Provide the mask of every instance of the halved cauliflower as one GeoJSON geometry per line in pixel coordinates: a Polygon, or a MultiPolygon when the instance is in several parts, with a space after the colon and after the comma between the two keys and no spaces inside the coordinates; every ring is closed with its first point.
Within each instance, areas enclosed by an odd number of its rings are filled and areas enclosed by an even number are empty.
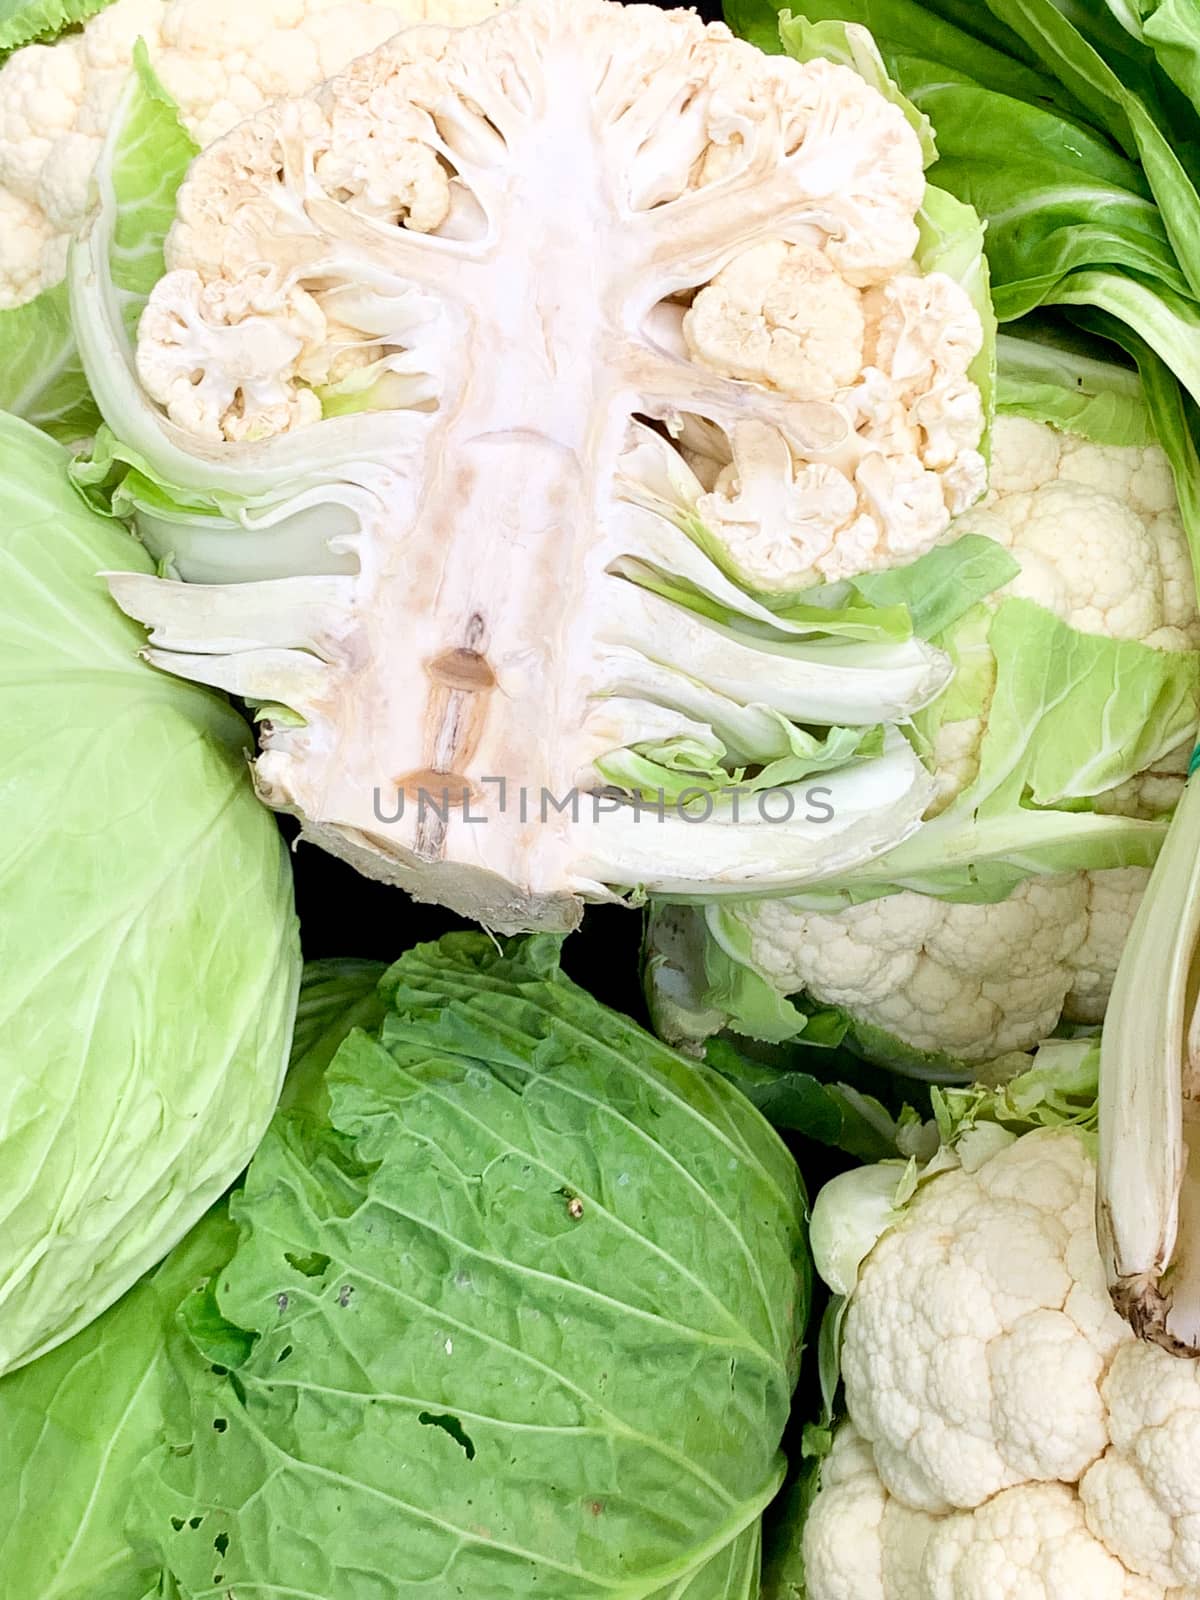
{"type": "Polygon", "coordinates": [[[63,280],[69,241],[87,216],[90,185],[102,144],[130,71],[136,40],[145,39],[153,68],[178,103],[186,129],[201,146],[207,146],[276,97],[304,93],[345,68],[354,57],[375,49],[400,27],[419,22],[466,25],[495,12],[511,0],[118,0],[51,45],[31,44],[17,50],[0,66],[0,309],[19,305],[63,280]]]}
{"type": "MultiPolygon", "coordinates": [[[[1200,1366],[1136,1340],[1109,1301],[1094,1223],[1095,1167],[1084,1139],[1071,1129],[1026,1132],[974,1167],[949,1170],[924,1182],[862,1264],[844,1323],[842,1361],[848,1422],[839,1428],[802,1538],[808,1600],[1198,1600],[1200,1588],[1200,1366]]],[[[838,1206],[837,1179],[817,1205],[838,1206]]]]}
{"type": "MultiPolygon", "coordinates": [[[[303,816],[306,834],[371,871],[503,927],[571,925],[584,898],[661,886],[777,891],[876,854],[915,827],[929,784],[899,733],[878,731],[937,696],[950,662],[916,636],[841,634],[834,610],[797,621],[762,603],[837,575],[890,568],[935,545],[983,484],[983,409],[970,370],[985,345],[984,322],[963,285],[920,264],[924,152],[902,109],[845,66],[768,56],[689,13],[596,0],[527,0],[469,29],[408,28],[312,94],[277,101],[199,155],[179,190],[163,275],[148,297],[132,363],[103,287],[109,259],[103,211],[72,269],[72,297],[88,381],[119,446],[167,488],[132,506],[142,535],[184,581],[113,580],[119,603],[152,627],[156,664],[269,704],[256,776],[264,800],[303,816]],[[650,746],[674,773],[698,761],[716,795],[705,818],[595,814],[609,756],[650,746]],[[721,800],[742,770],[778,761],[795,777],[814,766],[838,789],[837,822],[752,826],[721,800]],[[815,284],[851,314],[839,338],[810,313],[815,284]]],[[[970,246],[978,223],[962,208],[952,220],[970,246]]]]}

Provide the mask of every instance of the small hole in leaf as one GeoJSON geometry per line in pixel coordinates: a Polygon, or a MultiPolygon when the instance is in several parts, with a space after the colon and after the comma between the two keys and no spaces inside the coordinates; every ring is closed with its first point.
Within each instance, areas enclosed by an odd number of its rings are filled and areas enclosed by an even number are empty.
{"type": "Polygon", "coordinates": [[[228,1375],[228,1368],[222,1365],[214,1364],[210,1369],[213,1374],[219,1376],[224,1376],[228,1375]]]}
{"type": "Polygon", "coordinates": [[[282,1348],[277,1357],[277,1362],[282,1362],[288,1358],[293,1352],[293,1347],[290,1343],[282,1348]]]}
{"type": "Polygon", "coordinates": [[[220,1556],[225,1556],[228,1550],[230,1541],[228,1533],[222,1532],[215,1537],[213,1542],[214,1548],[220,1556]]]}
{"type": "Polygon", "coordinates": [[[190,1529],[197,1530],[201,1526],[204,1520],[203,1515],[196,1515],[189,1519],[187,1524],[190,1529]]]}
{"type": "Polygon", "coordinates": [[[463,1428],[459,1419],[452,1414],[435,1414],[424,1411],[418,1414],[418,1421],[421,1425],[439,1428],[457,1443],[463,1450],[468,1460],[473,1460],[476,1453],[474,1444],[463,1428]]]}
{"type": "Polygon", "coordinates": [[[312,1252],[302,1255],[298,1255],[291,1252],[284,1252],[284,1259],[292,1268],[307,1277],[319,1277],[329,1268],[331,1258],[326,1254],[319,1252],[312,1252]]]}
{"type": "Polygon", "coordinates": [[[220,1417],[214,1419],[213,1424],[214,1431],[222,1435],[227,1430],[228,1422],[226,1418],[220,1417]]]}
{"type": "Polygon", "coordinates": [[[176,1516],[170,1516],[170,1523],[173,1530],[177,1532],[182,1531],[185,1525],[185,1520],[176,1516]]]}

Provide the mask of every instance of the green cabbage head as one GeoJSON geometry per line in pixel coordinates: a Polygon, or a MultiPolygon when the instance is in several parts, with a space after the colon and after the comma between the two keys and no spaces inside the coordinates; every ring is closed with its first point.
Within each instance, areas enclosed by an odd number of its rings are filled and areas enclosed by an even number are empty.
{"type": "Polygon", "coordinates": [[[751,1104],[707,1066],[687,1061],[578,989],[558,969],[559,939],[545,935],[500,950],[474,932],[409,951],[381,981],[387,1015],[346,1037],[324,1078],[326,1097],[302,1091],[278,1114],[229,1209],[241,1237],[206,1296],[188,1300],[167,1394],[164,1441],[136,1478],[128,1533],[160,1579],[153,1592],[183,1600],[250,1595],[345,1600],[754,1600],[759,1588],[762,1514],[784,1475],[780,1450],[809,1295],[803,1187],[789,1152],[751,1104]]]}
{"type": "Polygon", "coordinates": [[[23,1365],[87,1325],[164,1255],[213,1203],[247,1162],[265,1129],[278,1096],[290,1042],[300,965],[289,865],[279,831],[257,802],[247,776],[248,727],[224,698],[160,674],[138,658],[145,636],[114,607],[100,572],[151,563],[118,524],[90,510],[68,484],[66,450],[22,421],[0,413],[0,946],[0,1373],[23,1365]]]}

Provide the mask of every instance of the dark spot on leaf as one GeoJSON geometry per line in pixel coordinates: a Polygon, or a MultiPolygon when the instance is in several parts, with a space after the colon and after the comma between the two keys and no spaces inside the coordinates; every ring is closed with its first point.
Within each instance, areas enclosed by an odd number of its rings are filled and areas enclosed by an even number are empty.
{"type": "Polygon", "coordinates": [[[284,1252],[284,1259],[292,1268],[307,1277],[319,1277],[329,1268],[331,1258],[326,1254],[319,1252],[312,1252],[302,1255],[298,1255],[291,1252],[284,1252]]]}
{"type": "Polygon", "coordinates": [[[213,1422],[213,1430],[222,1435],[227,1430],[228,1422],[226,1418],[222,1417],[216,1417],[213,1422]]]}
{"type": "Polygon", "coordinates": [[[223,1556],[227,1553],[230,1541],[228,1533],[222,1531],[214,1538],[214,1548],[219,1555],[223,1556]]]}
{"type": "Polygon", "coordinates": [[[337,1302],[340,1307],[345,1308],[349,1307],[355,1291],[352,1285],[343,1285],[340,1289],[337,1296],[337,1302]]]}
{"type": "Polygon", "coordinates": [[[213,1374],[222,1377],[228,1375],[228,1368],[218,1364],[213,1364],[210,1369],[213,1374]]]}
{"type": "Polygon", "coordinates": [[[439,1428],[455,1441],[463,1450],[468,1460],[473,1460],[476,1452],[473,1442],[466,1433],[457,1417],[452,1414],[435,1414],[424,1411],[418,1414],[418,1421],[421,1425],[439,1428]]]}
{"type": "Polygon", "coordinates": [[[605,1507],[603,1501],[599,1500],[594,1500],[589,1503],[588,1508],[593,1517],[599,1517],[604,1511],[605,1507]]]}
{"type": "Polygon", "coordinates": [[[277,1306],[280,1312],[285,1312],[289,1304],[289,1296],[285,1293],[280,1293],[276,1299],[277,1306]]]}

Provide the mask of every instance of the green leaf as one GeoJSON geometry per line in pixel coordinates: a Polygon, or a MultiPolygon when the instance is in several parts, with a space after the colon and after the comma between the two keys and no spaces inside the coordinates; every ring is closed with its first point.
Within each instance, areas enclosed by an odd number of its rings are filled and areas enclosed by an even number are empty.
{"type": "Polygon", "coordinates": [[[1142,448],[1156,442],[1156,433],[1143,385],[1136,370],[1116,363],[1107,348],[1071,335],[1072,329],[1048,327],[1045,319],[1026,319],[998,339],[998,411],[1045,423],[1103,446],[1142,448]]]}
{"type": "Polygon", "coordinates": [[[1200,107],[1200,23],[1192,0],[1139,0],[1142,34],[1164,70],[1179,87],[1194,106],[1200,107]]]}
{"type": "Polygon", "coordinates": [[[110,4],[112,0],[0,0],[0,57],[13,50],[33,42],[49,42],[66,30],[78,25],[110,4]]]}
{"type": "Polygon", "coordinates": [[[230,1258],[237,1235],[221,1206],[194,1229],[163,1263],[85,1330],[35,1363],[0,1379],[0,1425],[6,1469],[0,1476],[0,1564],[7,1594],[44,1600],[127,1600],[144,1592],[154,1576],[132,1552],[122,1532],[131,1479],[160,1437],[168,1367],[166,1352],[168,1333],[179,1307],[203,1291],[207,1281],[230,1258]]]}
{"type": "Polygon", "coordinates": [[[746,795],[796,783],[809,776],[837,769],[853,759],[866,759],[880,755],[883,749],[883,727],[863,728],[834,727],[814,734],[788,724],[789,754],[764,761],[752,771],[732,767],[719,740],[704,741],[683,737],[657,743],[640,743],[628,749],[614,751],[594,763],[604,783],[655,803],[678,807],[683,814],[705,814],[706,798],[735,788],[746,795]]]}
{"type": "Polygon", "coordinates": [[[969,803],[992,812],[1021,802],[1044,807],[1100,794],[1143,770],[1194,732],[1200,711],[1200,656],[1195,652],[1166,652],[1135,642],[1079,633],[1030,600],[1008,599],[999,606],[988,635],[997,663],[997,678],[980,755],[980,770],[969,803]]]}
{"type": "Polygon", "coordinates": [[[322,1117],[328,1117],[328,1094],[325,1084],[325,1072],[347,1034],[358,1027],[371,1031],[381,1024],[386,1007],[378,988],[386,965],[375,961],[348,959],[330,959],[306,963],[293,1033],[291,1060],[279,1107],[304,1109],[322,1117]]]}
{"type": "Polygon", "coordinates": [[[78,356],[71,324],[66,284],[62,283],[20,306],[0,312],[0,409],[25,419],[64,443],[73,443],[96,431],[100,416],[91,398],[78,356]]]}
{"type": "Polygon", "coordinates": [[[1053,68],[1054,73],[1091,112],[1098,125],[1140,157],[1170,239],[1193,291],[1200,292],[1200,196],[1166,129],[1155,119],[1154,84],[1130,62],[1123,63],[1119,74],[1087,38],[1076,29],[1051,0],[988,0],[989,9],[1027,42],[1053,68]]]}
{"type": "Polygon", "coordinates": [[[909,565],[856,577],[854,587],[867,601],[880,606],[904,605],[911,615],[913,630],[921,638],[936,640],[974,606],[1008,583],[1020,571],[1017,560],[994,540],[978,534],[963,534],[948,544],[937,547],[909,565]]]}
{"type": "Polygon", "coordinates": [[[980,82],[997,91],[1033,103],[1081,111],[1055,80],[1013,56],[1010,49],[1022,46],[997,25],[983,6],[941,6],[937,10],[916,0],[804,0],[803,5],[776,4],[771,0],[726,0],[725,15],[733,30],[765,49],[779,51],[779,13],[797,9],[812,23],[840,22],[857,24],[870,31],[890,76],[907,95],[912,95],[907,61],[918,57],[955,72],[962,81],[980,82]],[[980,24],[991,30],[996,42],[990,44],[970,30],[980,24]],[[956,11],[963,26],[944,13],[956,11]]]}
{"type": "Polygon", "coordinates": [[[825,1081],[808,1072],[778,1067],[753,1059],[728,1039],[717,1038],[707,1041],[705,1061],[729,1078],[775,1127],[794,1132],[865,1161],[875,1161],[897,1156],[898,1124],[881,1101],[845,1083],[825,1081]]]}
{"type": "Polygon", "coordinates": [[[176,193],[198,148],[181,123],[177,106],[153,71],[144,40],[138,40],[134,50],[134,71],[127,86],[125,104],[100,162],[99,183],[110,188],[116,207],[111,259],[112,281],[121,298],[126,327],[131,335],[152,289],[165,272],[164,249],[166,235],[174,219],[176,193]]]}
{"type": "Polygon", "coordinates": [[[281,1114],[256,1157],[234,1206],[242,1240],[217,1285],[217,1304],[229,1324],[254,1336],[235,1370],[215,1373],[198,1351],[180,1358],[167,1438],[138,1481],[135,1531],[183,1597],[261,1589],[363,1600],[455,1589],[496,1600],[561,1599],[626,1590],[654,1600],[714,1600],[755,1591],[762,1512],[783,1477],[780,1451],[807,1304],[803,1191],[792,1159],[756,1111],[714,1071],[682,1058],[575,988],[557,969],[559,940],[543,936],[497,951],[483,935],[454,935],[403,956],[382,985],[392,1007],[377,1038],[352,1033],[330,1067],[333,1131],[281,1114]]]}

